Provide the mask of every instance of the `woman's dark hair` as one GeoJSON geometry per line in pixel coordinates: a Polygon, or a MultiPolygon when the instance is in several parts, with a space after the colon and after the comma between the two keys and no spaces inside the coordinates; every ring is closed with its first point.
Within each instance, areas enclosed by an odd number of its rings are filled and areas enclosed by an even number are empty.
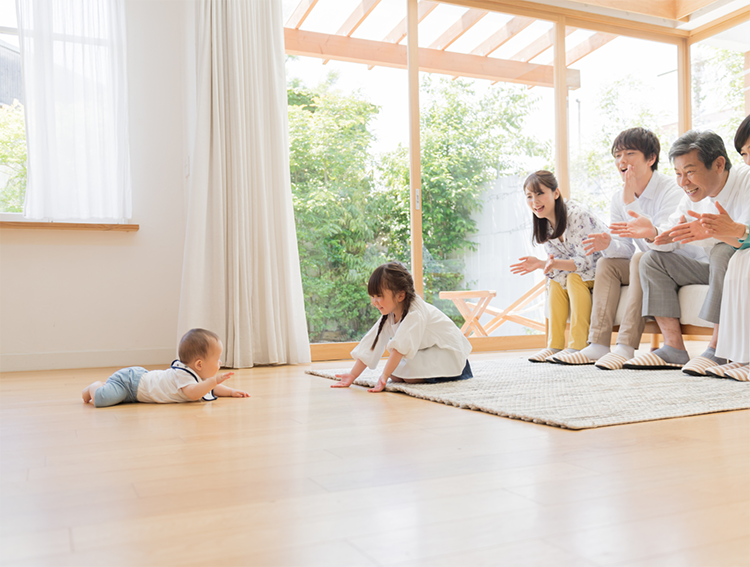
{"type": "Polygon", "coordinates": [[[658,167],[660,150],[660,143],[656,135],[649,130],[639,127],[623,130],[615,139],[611,148],[611,152],[613,156],[617,151],[628,150],[636,150],[641,152],[647,160],[655,155],[655,160],[651,167],[652,171],[656,171],[658,167]]]}
{"type": "MultiPolygon", "coordinates": [[[[561,193],[555,202],[555,225],[551,236],[548,234],[550,222],[546,219],[537,217],[532,211],[533,225],[533,241],[539,245],[551,239],[558,238],[565,232],[567,225],[567,208],[561,193]]],[[[550,171],[540,170],[526,177],[523,186],[524,192],[528,191],[541,195],[546,187],[553,192],[558,188],[558,183],[555,177],[550,171]]]]}
{"type": "MultiPolygon", "coordinates": [[[[399,262],[394,261],[380,266],[374,270],[368,282],[368,295],[372,296],[381,295],[385,289],[389,290],[395,295],[400,292],[404,292],[405,296],[403,304],[402,321],[407,314],[412,302],[416,298],[416,293],[412,276],[405,266],[399,262]]],[[[371,347],[373,351],[383,326],[388,316],[384,314],[381,318],[378,330],[374,341],[371,347]]]]}
{"type": "Polygon", "coordinates": [[[737,152],[741,154],[742,147],[746,145],[750,139],[750,115],[745,117],[745,118],[739,126],[734,139],[734,144],[737,152]]]}

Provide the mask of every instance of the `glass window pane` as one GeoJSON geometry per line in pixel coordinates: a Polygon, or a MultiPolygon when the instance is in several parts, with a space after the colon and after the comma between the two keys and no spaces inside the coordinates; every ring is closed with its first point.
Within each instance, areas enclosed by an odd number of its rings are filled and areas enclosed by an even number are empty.
{"type": "MultiPolygon", "coordinates": [[[[408,195],[399,194],[391,200],[388,183],[394,170],[391,160],[402,164],[408,142],[407,74],[405,70],[381,66],[369,67],[366,63],[331,60],[324,65],[322,58],[299,55],[287,58],[291,179],[309,337],[312,343],[358,341],[380,316],[367,295],[367,282],[373,269],[409,247],[409,231],[400,231],[402,217],[408,218],[408,195]]],[[[380,41],[406,16],[402,0],[383,0],[351,35],[354,40],[380,41]]],[[[358,4],[344,0],[320,0],[299,29],[324,34],[337,34],[358,4]]],[[[298,2],[285,3],[285,22],[289,21],[298,2]]]]}
{"type": "MultiPolygon", "coordinates": [[[[23,91],[20,54],[17,35],[0,34],[0,212],[22,213],[25,196],[26,184],[26,163],[27,159],[26,140],[23,106],[23,91]]],[[[7,11],[3,12],[4,4],[0,4],[0,14],[7,16],[7,11]]],[[[11,3],[13,10],[13,23],[15,23],[15,6],[11,3]]]]}
{"type": "MultiPolygon", "coordinates": [[[[554,98],[550,22],[499,13],[441,4],[420,23],[419,46],[444,50],[446,64],[454,54],[460,56],[461,75],[422,72],[420,93],[422,162],[423,252],[425,298],[453,318],[460,327],[465,321],[451,299],[440,299],[440,292],[463,290],[489,290],[497,293],[490,303],[490,311],[498,314],[544,279],[540,271],[524,276],[511,275],[509,266],[522,256],[543,253],[531,246],[531,212],[523,198],[522,183],[528,172],[554,168],[554,98]],[[459,20],[464,22],[464,33],[454,40],[450,34],[459,20]]],[[[535,329],[509,321],[491,329],[490,336],[537,334],[543,330],[543,295],[524,309],[522,316],[534,321],[535,329]]],[[[480,318],[481,325],[489,325],[494,317],[491,313],[480,318]]]]}
{"type": "Polygon", "coordinates": [[[15,28],[19,25],[17,23],[15,0],[0,0],[0,27],[6,27],[15,28]]]}
{"type": "Polygon", "coordinates": [[[750,68],[750,22],[745,22],[714,36],[691,46],[692,102],[692,112],[693,128],[700,130],[713,130],[723,138],[731,161],[739,157],[734,151],[734,138],[737,128],[742,120],[750,111],[750,77],[747,73],[750,68]]]}
{"type": "Polygon", "coordinates": [[[611,196],[621,188],[623,182],[620,172],[616,169],[611,151],[612,142],[622,130],[641,126],[656,133],[662,147],[657,170],[667,174],[672,172],[668,157],[669,148],[678,135],[677,88],[677,48],[673,45],[599,33],[588,30],[578,30],[567,37],[566,46],[568,57],[587,54],[569,67],[580,71],[581,88],[569,92],[569,147],[571,178],[571,197],[583,202],[608,224],[611,196]]]}

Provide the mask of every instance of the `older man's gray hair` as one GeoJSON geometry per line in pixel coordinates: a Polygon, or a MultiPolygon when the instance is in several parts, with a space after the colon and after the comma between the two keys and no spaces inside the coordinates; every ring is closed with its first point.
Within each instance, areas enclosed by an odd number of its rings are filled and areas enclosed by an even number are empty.
{"type": "Polygon", "coordinates": [[[691,130],[680,137],[674,142],[670,149],[669,156],[670,162],[674,162],[675,158],[689,153],[694,150],[698,150],[698,157],[708,170],[710,169],[715,161],[719,157],[724,157],[725,161],[725,171],[731,170],[731,162],[729,158],[722,138],[717,134],[711,131],[703,131],[691,130]]]}

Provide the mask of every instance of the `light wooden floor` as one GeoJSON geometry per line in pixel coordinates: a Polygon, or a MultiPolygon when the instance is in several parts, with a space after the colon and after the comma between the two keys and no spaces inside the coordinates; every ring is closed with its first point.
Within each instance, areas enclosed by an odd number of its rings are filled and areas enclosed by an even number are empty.
{"type": "MultiPolygon", "coordinates": [[[[0,375],[0,511],[2,522],[0,561],[2,565],[90,565],[413,566],[699,566],[750,566],[750,410],[574,432],[496,417],[393,394],[368,394],[364,389],[332,390],[328,380],[304,375],[305,366],[240,370],[230,384],[249,390],[252,398],[190,404],[160,405],[132,404],[102,410],[81,404],[80,389],[95,379],[106,379],[111,369],[18,373],[0,375]]],[[[340,363],[316,363],[317,368],[342,367],[340,363]]],[[[519,356],[507,353],[471,357],[519,356]]]]}

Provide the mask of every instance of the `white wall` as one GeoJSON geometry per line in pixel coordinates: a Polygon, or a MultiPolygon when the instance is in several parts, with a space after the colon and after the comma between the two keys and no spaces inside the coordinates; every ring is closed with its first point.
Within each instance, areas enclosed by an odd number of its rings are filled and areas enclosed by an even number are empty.
{"type": "MultiPolygon", "coordinates": [[[[496,290],[497,296],[489,303],[495,309],[504,310],[543,278],[540,270],[524,276],[515,275],[510,272],[510,264],[516,263],[521,256],[535,255],[539,258],[545,257],[543,249],[532,244],[532,217],[524,196],[522,187],[523,179],[516,176],[499,177],[483,195],[484,206],[481,212],[471,215],[477,223],[477,233],[469,238],[478,244],[478,250],[468,252],[464,255],[465,267],[465,289],[496,290]]],[[[522,335],[528,332],[525,328],[514,323],[505,323],[493,332],[491,336],[522,335]]],[[[523,314],[529,318],[543,321],[543,310],[539,308],[523,314]]],[[[480,321],[485,324],[491,320],[492,316],[486,315],[480,321]]]]}
{"type": "Polygon", "coordinates": [[[193,2],[150,0],[127,0],[126,5],[128,37],[129,116],[134,222],[140,224],[140,232],[126,233],[2,229],[0,233],[0,371],[155,364],[168,364],[175,357],[178,312],[184,236],[186,128],[185,124],[187,31],[192,21],[193,2]]]}

